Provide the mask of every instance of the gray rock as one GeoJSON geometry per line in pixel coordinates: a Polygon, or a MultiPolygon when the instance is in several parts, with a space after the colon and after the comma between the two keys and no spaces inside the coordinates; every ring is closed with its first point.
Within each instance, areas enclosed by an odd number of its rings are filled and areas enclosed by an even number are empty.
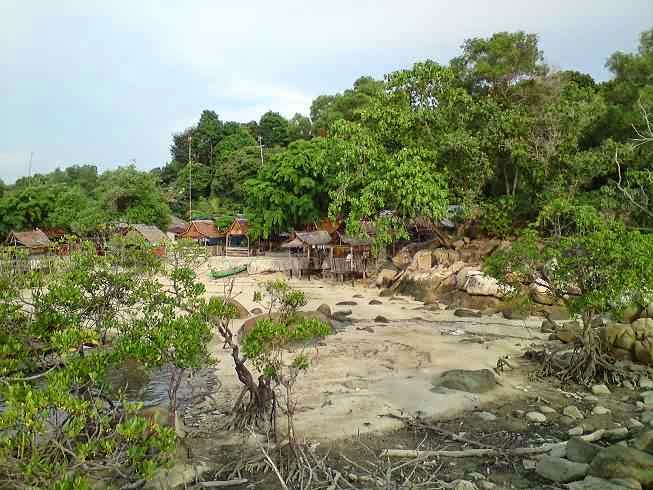
{"type": "Polygon", "coordinates": [[[597,478],[592,476],[587,476],[584,480],[571,483],[564,486],[571,490],[625,490],[631,487],[626,487],[612,481],[606,480],[601,478],[597,478]]]}
{"type": "Polygon", "coordinates": [[[526,312],[515,310],[511,308],[507,308],[502,311],[504,318],[514,320],[524,320],[528,319],[528,313],[526,312]]]}
{"type": "Polygon", "coordinates": [[[262,309],[258,307],[256,307],[249,311],[253,315],[260,315],[264,313],[262,309]]]}
{"type": "Polygon", "coordinates": [[[456,480],[450,484],[449,488],[453,490],[478,490],[478,488],[473,482],[465,480],[456,480]]]}
{"type": "Polygon", "coordinates": [[[653,430],[650,430],[639,433],[633,440],[632,445],[633,448],[653,454],[653,430]]]}
{"type": "Polygon", "coordinates": [[[547,405],[542,405],[538,407],[538,409],[541,413],[548,414],[553,414],[557,413],[555,409],[547,405]]]}
{"type": "Polygon", "coordinates": [[[493,372],[489,369],[471,370],[456,369],[444,372],[442,375],[433,379],[432,383],[434,387],[440,387],[472,393],[484,393],[491,390],[497,386],[497,381],[493,372]]]}
{"type": "Polygon", "coordinates": [[[379,305],[383,304],[383,302],[379,300],[373,299],[369,301],[369,305],[379,305]]]}
{"type": "Polygon", "coordinates": [[[653,406],[653,391],[647,391],[642,393],[641,392],[641,397],[644,404],[648,406],[653,406]]]}
{"type": "Polygon", "coordinates": [[[374,319],[375,322],[378,323],[390,323],[390,320],[384,316],[381,315],[377,315],[374,319]]]}
{"type": "Polygon", "coordinates": [[[544,319],[542,322],[540,331],[543,333],[551,333],[555,332],[556,328],[556,323],[548,319],[544,319]]]}
{"type": "Polygon", "coordinates": [[[484,411],[483,412],[479,412],[475,415],[481,419],[485,421],[495,421],[497,418],[497,416],[490,412],[484,411]]]}
{"type": "Polygon", "coordinates": [[[630,418],[626,425],[629,429],[639,429],[644,427],[644,424],[638,420],[634,418],[630,418]]]}
{"type": "Polygon", "coordinates": [[[356,306],[357,304],[357,302],[347,300],[349,301],[345,301],[337,302],[336,305],[339,306],[356,306]]]}
{"type": "Polygon", "coordinates": [[[645,411],[647,412],[643,412],[640,418],[641,422],[644,424],[653,424],[653,411],[645,411]]]}
{"type": "Polygon", "coordinates": [[[610,482],[617,485],[621,485],[621,488],[632,490],[642,490],[642,486],[637,480],[631,479],[611,479],[610,482]]]}
{"type": "Polygon", "coordinates": [[[586,476],[589,469],[589,464],[572,462],[565,459],[548,456],[543,456],[538,462],[535,469],[536,473],[546,479],[561,483],[565,483],[582,479],[586,476]]]}
{"type": "Polygon", "coordinates": [[[601,395],[607,395],[611,394],[611,392],[608,387],[604,384],[597,384],[592,386],[591,390],[593,394],[598,396],[601,395]]]}
{"type": "Polygon", "coordinates": [[[605,415],[611,413],[611,410],[606,408],[602,406],[596,406],[592,411],[592,415],[605,415]]]}
{"type": "Polygon", "coordinates": [[[653,380],[646,376],[640,376],[639,381],[639,387],[644,390],[653,389],[653,380]]]}
{"type": "Polygon", "coordinates": [[[533,412],[530,412],[526,413],[526,417],[529,421],[538,423],[542,423],[546,422],[547,419],[545,415],[539,412],[531,411],[533,412]]]}
{"type": "Polygon", "coordinates": [[[498,488],[495,484],[487,480],[482,480],[477,483],[477,487],[478,486],[480,490],[494,490],[498,488]]]}
{"type": "Polygon", "coordinates": [[[599,398],[597,396],[589,394],[588,394],[583,397],[584,399],[585,400],[592,403],[600,401],[599,400],[599,398]]]}
{"type": "Polygon", "coordinates": [[[468,309],[459,308],[454,311],[454,316],[458,317],[467,318],[479,318],[482,316],[481,312],[468,309]]]}
{"type": "Polygon", "coordinates": [[[571,405],[566,407],[565,407],[563,411],[563,415],[564,415],[571,418],[575,420],[581,420],[585,417],[582,413],[576,406],[571,405]]]}
{"type": "Polygon", "coordinates": [[[348,320],[348,317],[352,314],[352,310],[350,309],[346,309],[348,310],[339,310],[332,313],[331,317],[336,320],[339,321],[344,321],[348,320]]]}
{"type": "Polygon", "coordinates": [[[581,424],[581,426],[577,426],[573,428],[568,430],[568,435],[573,436],[579,436],[583,434],[584,432],[584,428],[581,424]]]}
{"type": "Polygon", "coordinates": [[[620,441],[628,437],[629,433],[628,429],[625,427],[616,427],[618,428],[609,429],[605,430],[603,434],[603,439],[612,442],[620,441]]]}
{"type": "Polygon", "coordinates": [[[617,478],[622,479],[633,479],[638,481],[645,487],[653,485],[653,456],[645,452],[619,445],[613,445],[599,451],[590,466],[590,475],[602,478],[611,479],[617,478]]]}
{"type": "Polygon", "coordinates": [[[327,304],[322,304],[317,308],[316,312],[317,311],[329,318],[331,317],[331,309],[329,305],[327,304]]]}
{"type": "Polygon", "coordinates": [[[600,447],[585,441],[583,439],[575,437],[568,441],[566,447],[566,457],[571,461],[579,463],[590,463],[599,451],[600,447]]]}

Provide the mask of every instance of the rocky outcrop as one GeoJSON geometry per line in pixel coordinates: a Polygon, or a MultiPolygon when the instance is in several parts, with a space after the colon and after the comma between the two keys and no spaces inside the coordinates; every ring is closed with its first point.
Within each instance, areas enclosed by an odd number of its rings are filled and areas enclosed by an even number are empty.
{"type": "Polygon", "coordinates": [[[653,365],[653,318],[639,318],[629,324],[625,323],[611,323],[601,329],[601,336],[606,346],[619,356],[619,358],[629,358],[640,363],[649,365],[653,365]]]}
{"type": "Polygon", "coordinates": [[[653,456],[642,451],[616,444],[601,450],[593,460],[590,466],[589,474],[596,477],[611,479],[633,479],[641,483],[644,488],[648,488],[653,485],[653,456]]]}

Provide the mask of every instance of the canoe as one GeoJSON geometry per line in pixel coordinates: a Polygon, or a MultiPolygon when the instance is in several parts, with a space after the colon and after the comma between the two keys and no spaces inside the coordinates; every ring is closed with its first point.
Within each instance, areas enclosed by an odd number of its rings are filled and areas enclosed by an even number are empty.
{"type": "Polygon", "coordinates": [[[213,270],[209,271],[209,277],[213,279],[219,279],[231,276],[243,272],[247,270],[247,265],[242,265],[244,266],[239,266],[219,271],[213,270]]]}

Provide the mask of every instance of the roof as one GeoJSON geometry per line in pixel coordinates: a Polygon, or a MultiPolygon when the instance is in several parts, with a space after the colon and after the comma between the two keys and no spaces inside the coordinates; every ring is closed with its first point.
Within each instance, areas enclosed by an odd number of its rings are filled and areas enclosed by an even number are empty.
{"type": "Polygon", "coordinates": [[[285,243],[284,243],[280,246],[283,248],[303,248],[304,244],[302,241],[297,238],[295,238],[289,242],[285,243]]]}
{"type": "Polygon", "coordinates": [[[327,217],[322,219],[319,223],[315,225],[315,229],[319,231],[325,231],[332,234],[339,230],[342,226],[342,222],[338,220],[334,221],[327,217]]]}
{"type": "Polygon", "coordinates": [[[243,217],[236,217],[229,227],[227,234],[230,235],[247,235],[249,228],[247,219],[243,217]]]}
{"type": "Polygon", "coordinates": [[[327,231],[319,230],[321,231],[305,232],[295,232],[296,238],[302,242],[307,245],[324,245],[329,244],[332,240],[331,236],[327,231]]]}
{"type": "Polygon", "coordinates": [[[157,245],[162,243],[168,240],[167,236],[160,229],[155,226],[151,225],[140,224],[136,224],[131,226],[131,228],[145,238],[147,242],[153,245],[157,245]]]}
{"type": "Polygon", "coordinates": [[[51,243],[46,234],[38,228],[33,231],[21,232],[11,232],[7,239],[7,243],[14,242],[29,248],[45,248],[51,246],[51,243]]]}
{"type": "Polygon", "coordinates": [[[178,235],[181,237],[196,239],[201,238],[211,239],[209,238],[219,238],[225,235],[221,232],[220,232],[212,220],[193,220],[183,232],[178,235]]]}
{"type": "Polygon", "coordinates": [[[66,233],[64,229],[62,228],[46,228],[42,230],[49,239],[53,239],[60,238],[64,237],[66,233]]]}
{"type": "Polygon", "coordinates": [[[342,243],[352,246],[371,246],[371,240],[363,238],[358,238],[348,235],[340,235],[340,239],[342,243]]]}
{"type": "Polygon", "coordinates": [[[170,219],[170,223],[167,228],[167,232],[180,233],[188,228],[188,223],[182,219],[171,214],[170,219]]]}

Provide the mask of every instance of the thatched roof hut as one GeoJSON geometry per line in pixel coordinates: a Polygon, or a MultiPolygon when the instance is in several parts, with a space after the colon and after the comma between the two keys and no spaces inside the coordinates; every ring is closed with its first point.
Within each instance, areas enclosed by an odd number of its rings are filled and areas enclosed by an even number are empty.
{"type": "Polygon", "coordinates": [[[18,247],[24,247],[30,250],[32,254],[44,253],[48,251],[52,245],[52,243],[44,232],[38,228],[32,231],[20,232],[12,231],[8,236],[6,240],[6,244],[18,247]]]}
{"type": "Polygon", "coordinates": [[[128,234],[133,233],[143,238],[148,243],[153,246],[158,246],[164,244],[168,239],[167,235],[158,228],[152,225],[139,224],[135,224],[130,227],[128,234]]]}

